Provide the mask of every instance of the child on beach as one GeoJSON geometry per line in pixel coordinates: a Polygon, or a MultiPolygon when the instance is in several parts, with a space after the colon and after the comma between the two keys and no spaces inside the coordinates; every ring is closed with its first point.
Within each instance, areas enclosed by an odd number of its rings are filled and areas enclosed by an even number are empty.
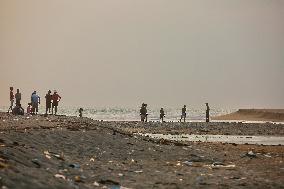
{"type": "Polygon", "coordinates": [[[28,103],[27,112],[28,115],[32,114],[31,113],[31,103],[28,103]]]}

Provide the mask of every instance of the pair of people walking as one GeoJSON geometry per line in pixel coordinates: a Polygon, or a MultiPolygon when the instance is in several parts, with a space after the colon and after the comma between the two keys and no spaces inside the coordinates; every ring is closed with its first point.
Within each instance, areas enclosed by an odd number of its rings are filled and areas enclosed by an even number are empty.
{"type": "MultiPolygon", "coordinates": [[[[183,118],[184,123],[187,115],[186,112],[186,105],[184,105],[183,109],[182,107],[182,112],[180,122],[182,121],[183,118]]],[[[209,104],[207,103],[205,103],[206,107],[206,122],[208,123],[210,121],[209,116],[209,110],[210,112],[209,104]]]]}

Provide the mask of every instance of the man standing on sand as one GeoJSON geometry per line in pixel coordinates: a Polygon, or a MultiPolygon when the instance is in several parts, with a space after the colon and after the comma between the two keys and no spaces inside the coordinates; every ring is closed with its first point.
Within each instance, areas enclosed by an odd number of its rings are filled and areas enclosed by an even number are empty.
{"type": "Polygon", "coordinates": [[[16,102],[16,106],[19,106],[21,103],[21,92],[20,94],[19,89],[17,89],[17,93],[15,95],[16,102]]]}
{"type": "Polygon", "coordinates": [[[147,104],[144,103],[143,102],[140,110],[141,120],[143,122],[147,122],[147,114],[148,116],[147,111],[147,104]]]}
{"type": "Polygon", "coordinates": [[[182,109],[182,113],[180,121],[181,122],[183,118],[185,123],[186,113],[186,105],[184,105],[184,107],[182,109]]]}
{"type": "Polygon", "coordinates": [[[210,109],[208,103],[206,103],[206,109],[207,107],[206,112],[206,121],[207,123],[210,122],[209,117],[209,113],[210,109]]]}
{"type": "Polygon", "coordinates": [[[49,90],[45,97],[46,99],[46,112],[45,114],[46,116],[48,111],[50,114],[51,110],[51,106],[52,102],[51,103],[52,99],[51,90],[49,90]]]}
{"type": "Polygon", "coordinates": [[[162,120],[162,123],[165,121],[163,120],[165,116],[164,109],[162,107],[160,110],[160,120],[162,120]]]}
{"type": "Polygon", "coordinates": [[[12,111],[13,110],[14,98],[13,87],[10,87],[10,106],[8,110],[8,114],[10,110],[12,111]]]}
{"type": "Polygon", "coordinates": [[[57,113],[58,102],[61,100],[61,95],[60,97],[57,93],[57,91],[54,91],[54,94],[52,96],[52,115],[53,113],[53,109],[55,109],[55,116],[57,113]]]}
{"type": "Polygon", "coordinates": [[[38,112],[38,106],[40,103],[40,98],[36,93],[36,92],[35,90],[32,94],[31,98],[32,108],[32,114],[37,114],[38,112]]]}

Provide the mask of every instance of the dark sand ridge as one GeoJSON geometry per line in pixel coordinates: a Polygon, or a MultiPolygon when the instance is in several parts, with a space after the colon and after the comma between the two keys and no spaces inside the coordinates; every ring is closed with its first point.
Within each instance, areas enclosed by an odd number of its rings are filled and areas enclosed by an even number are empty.
{"type": "MultiPolygon", "coordinates": [[[[116,184],[129,188],[284,188],[284,146],[266,146],[189,142],[173,142],[162,140],[156,140],[145,137],[133,136],[132,129],[140,127],[150,129],[159,128],[161,132],[169,132],[173,129],[178,130],[182,124],[172,123],[165,127],[157,123],[123,122],[101,122],[83,118],[60,116],[51,116],[47,118],[40,116],[34,116],[28,119],[24,117],[16,117],[0,113],[0,186],[6,188],[99,188],[116,184]],[[251,157],[245,154],[250,150],[254,153],[251,157]],[[63,178],[54,178],[57,173],[63,178]]],[[[277,127],[272,129],[274,134],[281,129],[278,125],[270,125],[260,124],[259,128],[277,127]]],[[[194,133],[204,129],[204,125],[195,125],[194,133]]],[[[190,124],[183,124],[182,128],[190,128],[190,124]]],[[[227,123],[220,123],[225,127],[227,123]]],[[[232,127],[237,129],[237,124],[232,127]]],[[[215,124],[209,127],[215,128],[215,124]]],[[[208,129],[209,133],[214,129],[208,129]]]]}
{"type": "Polygon", "coordinates": [[[284,109],[239,109],[238,111],[230,114],[218,116],[211,118],[214,120],[237,120],[256,121],[269,121],[280,122],[284,122],[284,109]]]}

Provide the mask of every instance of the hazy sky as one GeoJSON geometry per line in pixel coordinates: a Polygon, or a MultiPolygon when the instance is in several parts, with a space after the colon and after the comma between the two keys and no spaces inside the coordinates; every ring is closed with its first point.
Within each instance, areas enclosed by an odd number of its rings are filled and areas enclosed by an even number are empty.
{"type": "Polygon", "coordinates": [[[69,106],[114,106],[137,107],[144,101],[153,107],[178,107],[186,104],[190,107],[203,107],[205,102],[209,102],[212,106],[238,108],[244,107],[265,108],[284,108],[284,0],[128,0],[0,0],[0,105],[9,105],[9,85],[21,89],[25,102],[29,101],[32,90],[37,90],[43,98],[48,89],[57,89],[62,96],[62,105],[69,106]]]}

